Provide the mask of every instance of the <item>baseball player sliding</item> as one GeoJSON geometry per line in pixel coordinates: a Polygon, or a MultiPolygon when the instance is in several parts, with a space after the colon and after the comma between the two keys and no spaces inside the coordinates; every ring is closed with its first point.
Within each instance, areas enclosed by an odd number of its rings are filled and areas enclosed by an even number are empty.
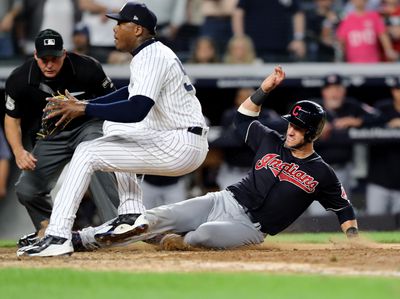
{"type": "MultiPolygon", "coordinates": [[[[131,232],[131,236],[123,241],[137,241],[153,237],[169,231],[175,234],[166,234],[160,242],[164,249],[185,249],[193,247],[218,248],[232,248],[245,245],[262,243],[267,234],[274,235],[282,231],[297,219],[313,201],[317,201],[326,209],[335,212],[343,232],[350,238],[358,236],[357,221],[351,204],[334,172],[313,149],[314,142],[320,135],[325,123],[326,113],[320,105],[310,101],[300,101],[294,104],[289,114],[282,117],[288,122],[285,138],[257,121],[261,106],[269,93],[284,80],[285,74],[280,67],[276,67],[273,73],[264,80],[260,88],[241,105],[236,114],[235,123],[237,132],[254,152],[255,156],[252,168],[248,175],[239,182],[228,187],[224,190],[174,204],[157,207],[146,212],[146,218],[139,216],[131,232]]],[[[106,224],[96,228],[88,228],[79,233],[84,246],[90,248],[108,243],[95,236],[108,227],[106,224]]]]}
{"type": "MultiPolygon", "coordinates": [[[[61,116],[59,123],[82,115],[86,115],[106,120],[104,124],[104,137],[81,143],[76,150],[70,163],[70,167],[63,184],[56,197],[49,225],[43,238],[38,243],[20,248],[16,254],[31,256],[54,256],[68,254],[74,252],[71,231],[77,210],[94,171],[115,172],[118,182],[120,202],[118,209],[119,216],[108,223],[98,235],[99,239],[110,242],[118,241],[129,236],[137,217],[145,212],[142,202],[141,190],[136,178],[136,173],[170,176],[180,176],[193,171],[201,165],[205,158],[208,150],[207,135],[208,129],[201,111],[201,106],[195,95],[195,90],[176,55],[167,47],[154,39],[157,20],[155,15],[143,4],[129,2],[116,14],[110,14],[106,16],[117,21],[114,31],[115,45],[118,50],[130,52],[133,57],[130,66],[130,80],[129,85],[105,96],[86,102],[78,101],[66,91],[68,101],[49,100],[56,103],[49,109],[53,111],[48,117],[61,116]]],[[[137,233],[137,226],[133,232],[137,233]]]]}

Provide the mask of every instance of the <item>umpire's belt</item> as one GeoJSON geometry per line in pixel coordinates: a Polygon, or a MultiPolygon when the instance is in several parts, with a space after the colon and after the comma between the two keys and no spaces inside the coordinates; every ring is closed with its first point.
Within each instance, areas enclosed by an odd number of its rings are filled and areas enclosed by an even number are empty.
{"type": "Polygon", "coordinates": [[[186,130],[189,132],[200,136],[204,136],[207,131],[207,129],[203,129],[202,127],[190,127],[186,130]]]}

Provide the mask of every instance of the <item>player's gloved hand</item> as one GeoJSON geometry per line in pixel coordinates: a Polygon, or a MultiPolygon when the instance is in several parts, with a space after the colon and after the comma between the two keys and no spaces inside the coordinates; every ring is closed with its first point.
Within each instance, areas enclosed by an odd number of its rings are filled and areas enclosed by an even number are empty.
{"type": "Polygon", "coordinates": [[[85,115],[86,106],[88,102],[83,100],[81,101],[76,98],[69,93],[68,90],[65,90],[65,97],[55,97],[47,99],[49,103],[53,103],[45,107],[44,111],[48,113],[46,119],[51,119],[55,117],[61,116],[55,124],[57,127],[62,125],[66,122],[68,122],[77,117],[85,115]]]}
{"type": "Polygon", "coordinates": [[[51,136],[55,135],[64,129],[70,121],[70,119],[65,119],[61,120],[62,117],[53,118],[49,116],[59,110],[59,102],[66,100],[66,96],[61,94],[58,95],[51,98],[57,101],[49,101],[43,110],[44,112],[42,116],[41,128],[39,132],[37,133],[38,139],[42,139],[51,136]]]}

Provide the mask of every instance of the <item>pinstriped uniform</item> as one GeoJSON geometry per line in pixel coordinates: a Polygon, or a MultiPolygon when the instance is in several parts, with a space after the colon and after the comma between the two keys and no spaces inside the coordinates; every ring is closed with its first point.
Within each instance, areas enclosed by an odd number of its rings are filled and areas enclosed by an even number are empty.
{"type": "Polygon", "coordinates": [[[176,55],[170,49],[159,42],[153,42],[142,49],[134,56],[130,65],[131,73],[129,87],[129,97],[136,95],[142,95],[153,99],[155,103],[145,119],[138,123],[121,123],[106,121],[103,127],[105,136],[88,142],[81,143],[76,150],[72,159],[64,182],[55,200],[53,211],[46,234],[69,238],[77,209],[89,183],[92,173],[97,170],[110,172],[114,171],[118,181],[120,204],[118,210],[119,214],[136,213],[143,213],[145,209],[142,202],[142,195],[140,186],[137,181],[136,174],[146,174],[170,176],[180,176],[193,171],[201,165],[205,158],[208,150],[207,135],[208,129],[201,111],[201,106],[195,95],[195,90],[176,55]],[[195,134],[188,131],[188,127],[199,127],[204,128],[201,133],[195,134]]]}

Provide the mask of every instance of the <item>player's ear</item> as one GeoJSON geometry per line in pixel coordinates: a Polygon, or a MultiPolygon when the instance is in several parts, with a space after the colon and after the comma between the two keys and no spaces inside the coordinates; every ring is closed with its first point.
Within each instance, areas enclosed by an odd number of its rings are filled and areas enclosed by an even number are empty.
{"type": "Polygon", "coordinates": [[[37,52],[35,49],[33,55],[34,53],[34,58],[37,62],[39,59],[37,55],[37,52]]]}

